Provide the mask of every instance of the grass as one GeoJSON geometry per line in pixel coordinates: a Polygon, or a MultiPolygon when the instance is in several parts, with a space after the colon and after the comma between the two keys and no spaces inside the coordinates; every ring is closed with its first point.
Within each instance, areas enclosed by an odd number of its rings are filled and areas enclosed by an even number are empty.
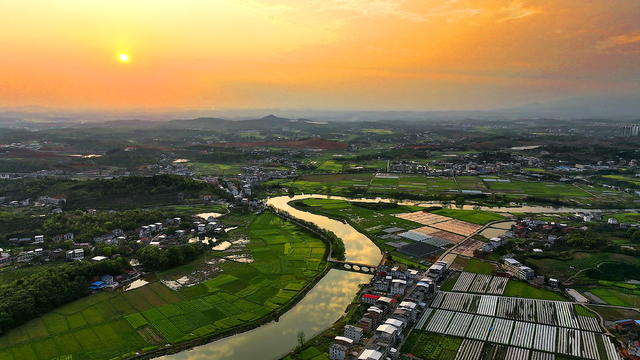
{"type": "Polygon", "coordinates": [[[595,311],[599,314],[606,320],[610,321],[614,321],[626,319],[636,319],[640,318],[640,312],[635,311],[635,310],[605,307],[594,305],[588,305],[588,309],[589,308],[595,311]]]}
{"type": "MultiPolygon", "coordinates": [[[[11,331],[0,338],[0,359],[17,360],[30,359],[41,360],[67,356],[80,359],[113,359],[142,350],[154,349],[168,343],[176,343],[202,336],[218,334],[235,327],[247,325],[290,303],[301,290],[324,269],[325,245],[321,240],[271,213],[251,215],[246,226],[235,231],[237,236],[249,238],[248,250],[256,262],[248,263],[224,262],[222,274],[197,285],[176,292],[171,290],[158,281],[130,291],[103,292],[75,301],[11,331]]],[[[172,271],[170,276],[181,276],[197,268],[193,263],[172,271]]]]}
{"type": "Polygon", "coordinates": [[[631,265],[640,265],[640,259],[637,257],[621,254],[606,252],[585,252],[579,251],[565,257],[551,258],[553,257],[543,258],[539,258],[531,257],[526,260],[527,264],[534,266],[536,271],[557,279],[563,281],[573,275],[580,270],[594,268],[600,263],[609,262],[616,262],[625,263],[631,265]]]}
{"type": "Polygon", "coordinates": [[[481,274],[492,275],[495,269],[495,265],[490,263],[475,259],[470,259],[464,267],[464,271],[469,272],[481,274]]]}
{"type": "Polygon", "coordinates": [[[413,331],[404,344],[401,350],[404,353],[409,353],[426,360],[454,360],[462,342],[463,339],[445,335],[418,331],[413,331]]]}
{"type": "Polygon", "coordinates": [[[589,317],[597,318],[597,315],[593,313],[594,312],[590,310],[586,307],[582,305],[576,304],[574,306],[575,313],[578,315],[589,317]]]}
{"type": "Polygon", "coordinates": [[[608,217],[611,217],[616,219],[621,223],[636,223],[640,222],[640,213],[617,213],[619,214],[614,214],[608,217]]]}
{"type": "Polygon", "coordinates": [[[517,297],[536,299],[551,300],[566,301],[567,299],[560,295],[552,291],[547,290],[534,287],[525,282],[521,281],[510,280],[507,284],[504,292],[504,296],[517,297]]]}
{"type": "Polygon", "coordinates": [[[494,212],[478,210],[466,210],[450,209],[441,209],[432,211],[432,213],[453,218],[459,220],[481,225],[487,224],[491,222],[502,220],[506,220],[507,219],[503,216],[494,212]]]}
{"type": "Polygon", "coordinates": [[[600,298],[610,305],[622,306],[635,307],[640,307],[640,290],[617,289],[606,287],[607,288],[602,287],[598,288],[589,289],[588,291],[600,298]]]}

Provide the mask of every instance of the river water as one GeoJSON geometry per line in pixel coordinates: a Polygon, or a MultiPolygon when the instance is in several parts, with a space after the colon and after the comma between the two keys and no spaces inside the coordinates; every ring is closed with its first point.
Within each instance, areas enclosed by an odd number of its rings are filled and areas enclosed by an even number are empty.
{"type": "MultiPolygon", "coordinates": [[[[302,330],[308,340],[328,328],[343,315],[345,310],[359,290],[359,285],[370,281],[371,275],[335,270],[330,270],[298,304],[281,316],[278,322],[272,322],[252,330],[172,355],[164,356],[163,359],[179,359],[198,360],[205,359],[228,360],[263,360],[278,359],[293,349],[297,344],[297,335],[302,330]]],[[[280,210],[284,210],[297,218],[312,222],[322,228],[331,230],[344,241],[347,260],[367,264],[378,264],[382,257],[380,250],[366,237],[347,224],[322,216],[300,211],[287,204],[294,199],[287,197],[279,197],[268,200],[269,204],[280,210]]]]}
{"type": "MultiPolygon", "coordinates": [[[[297,344],[297,334],[302,330],[308,340],[328,328],[343,315],[346,308],[358,291],[360,284],[366,283],[371,279],[371,275],[360,274],[336,270],[332,270],[322,278],[302,300],[280,318],[278,322],[272,322],[252,330],[172,355],[164,356],[163,359],[173,359],[198,360],[205,359],[228,360],[263,360],[278,359],[293,349],[297,344]]],[[[310,198],[321,198],[367,202],[395,202],[408,205],[439,206],[447,207],[447,205],[435,202],[401,201],[380,198],[372,199],[350,199],[337,196],[315,195],[300,195],[292,197],[284,196],[267,199],[267,203],[277,209],[285,211],[297,218],[314,223],[319,227],[332,231],[344,241],[347,261],[369,264],[378,264],[382,256],[379,249],[365,236],[347,224],[322,216],[298,210],[288,205],[291,201],[310,198]]],[[[571,208],[557,208],[537,206],[511,207],[484,207],[465,205],[461,209],[472,210],[488,210],[498,212],[561,213],[570,213],[594,210],[571,208]]],[[[506,231],[497,227],[493,229],[496,234],[506,231]]]]}

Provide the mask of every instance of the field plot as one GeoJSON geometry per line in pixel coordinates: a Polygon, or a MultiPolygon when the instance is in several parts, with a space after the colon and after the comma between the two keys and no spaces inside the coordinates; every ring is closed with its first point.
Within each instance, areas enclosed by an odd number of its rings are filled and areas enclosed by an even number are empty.
{"type": "MultiPolygon", "coordinates": [[[[221,266],[222,274],[197,285],[173,291],[159,281],[128,291],[104,292],[85,297],[61,307],[0,337],[0,360],[86,359],[97,360],[129,357],[141,350],[148,350],[202,336],[220,333],[263,317],[287,303],[312,279],[322,270],[325,244],[320,240],[269,212],[251,218],[251,223],[242,234],[250,240],[246,248],[256,262],[248,263],[228,261],[221,266]]],[[[195,264],[187,264],[184,271],[192,271],[195,264]]],[[[159,273],[160,279],[167,274],[159,273]]],[[[172,270],[171,277],[177,273],[172,270]]]]}
{"type": "Polygon", "coordinates": [[[533,344],[533,349],[549,352],[555,352],[556,346],[556,341],[557,327],[540,324],[536,324],[536,335],[533,344]]]}
{"type": "Polygon", "coordinates": [[[493,316],[495,315],[498,299],[498,297],[494,296],[483,296],[480,298],[480,302],[479,304],[477,313],[483,315],[493,316]]]}
{"type": "Polygon", "coordinates": [[[451,243],[455,244],[459,243],[465,239],[465,237],[463,236],[448,232],[444,231],[441,231],[437,229],[433,229],[437,231],[430,234],[431,236],[440,238],[446,240],[451,243]]]}
{"type": "Polygon", "coordinates": [[[515,324],[510,344],[514,346],[525,348],[531,348],[534,340],[535,336],[534,337],[536,327],[534,323],[530,323],[517,321],[515,324]]]}
{"type": "Polygon", "coordinates": [[[446,221],[453,220],[450,218],[423,211],[419,211],[415,212],[407,213],[395,215],[402,219],[414,222],[419,224],[426,225],[430,225],[446,221]]]}
{"type": "Polygon", "coordinates": [[[465,339],[462,343],[454,360],[478,360],[481,358],[484,342],[465,339]]]}
{"type": "Polygon", "coordinates": [[[453,253],[464,256],[470,257],[474,257],[476,251],[482,248],[486,244],[482,241],[471,238],[469,238],[461,243],[453,252],[453,253]]]}
{"type": "Polygon", "coordinates": [[[527,299],[504,297],[500,297],[498,301],[496,316],[506,318],[525,321],[536,321],[535,300],[527,299]]]}
{"type": "Polygon", "coordinates": [[[438,292],[435,297],[430,306],[433,308],[438,308],[441,306],[442,302],[447,294],[447,293],[442,292],[438,292]]]}
{"type": "Polygon", "coordinates": [[[433,309],[429,308],[427,308],[424,312],[420,319],[416,325],[416,328],[421,330],[425,328],[424,327],[431,314],[433,311],[433,309]]]}
{"type": "Polygon", "coordinates": [[[453,291],[465,292],[468,290],[476,276],[476,274],[467,272],[462,272],[462,273],[457,280],[454,286],[453,287],[453,291]]]}
{"type": "Polygon", "coordinates": [[[582,357],[589,359],[595,360],[599,360],[599,354],[597,346],[595,334],[591,332],[583,331],[581,332],[582,350],[582,357]]]}
{"type": "Polygon", "coordinates": [[[601,332],[602,330],[599,323],[598,318],[590,317],[579,315],[577,316],[580,326],[580,328],[583,329],[595,332],[601,332]]]}
{"type": "Polygon", "coordinates": [[[612,341],[611,338],[603,334],[602,334],[598,336],[600,336],[604,344],[604,345],[608,360],[622,360],[622,358],[618,353],[616,350],[615,346],[612,341]]]}
{"type": "Polygon", "coordinates": [[[470,236],[481,228],[481,226],[474,224],[458,220],[449,220],[451,221],[441,222],[429,225],[438,229],[460,235],[466,236],[470,236]]]}
{"type": "Polygon", "coordinates": [[[531,360],[555,360],[555,355],[553,354],[535,351],[534,350],[531,354],[531,360]]]}
{"type": "Polygon", "coordinates": [[[479,340],[486,340],[488,336],[490,331],[491,331],[494,318],[486,316],[480,316],[476,315],[473,320],[470,326],[466,336],[469,338],[479,340]]]}
{"type": "Polygon", "coordinates": [[[448,328],[445,333],[451,335],[460,337],[464,337],[474,317],[474,314],[463,313],[457,312],[454,316],[448,328]]]}
{"type": "Polygon", "coordinates": [[[434,314],[425,329],[427,331],[439,333],[445,333],[448,325],[455,313],[451,311],[443,310],[436,310],[434,314]]]}
{"type": "Polygon", "coordinates": [[[558,337],[557,352],[562,354],[569,355],[577,357],[581,357],[581,340],[580,331],[572,329],[558,328],[558,337]]]}
{"type": "Polygon", "coordinates": [[[478,274],[473,281],[470,287],[469,288],[469,292],[476,293],[486,293],[488,289],[492,279],[492,276],[488,275],[478,274]]]}
{"type": "Polygon", "coordinates": [[[429,226],[425,226],[411,230],[425,235],[433,236],[435,236],[431,234],[437,233],[442,231],[429,226]]]}
{"type": "Polygon", "coordinates": [[[503,294],[506,287],[509,279],[505,277],[494,276],[486,292],[486,293],[496,295],[501,295],[503,294]]]}
{"type": "Polygon", "coordinates": [[[505,355],[504,360],[519,360],[528,359],[530,351],[529,350],[515,347],[508,347],[508,348],[505,355]]]}
{"type": "Polygon", "coordinates": [[[488,341],[501,344],[508,345],[509,343],[514,323],[514,321],[505,319],[496,318],[493,324],[493,326],[488,338],[488,341]]]}

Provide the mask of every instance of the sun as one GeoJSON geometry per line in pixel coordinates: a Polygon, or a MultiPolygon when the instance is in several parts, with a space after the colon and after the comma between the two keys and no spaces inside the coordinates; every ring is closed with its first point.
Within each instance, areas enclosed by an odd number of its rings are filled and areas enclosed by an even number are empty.
{"type": "Polygon", "coordinates": [[[128,54],[122,53],[118,55],[118,60],[123,63],[126,63],[130,61],[130,56],[128,54]]]}

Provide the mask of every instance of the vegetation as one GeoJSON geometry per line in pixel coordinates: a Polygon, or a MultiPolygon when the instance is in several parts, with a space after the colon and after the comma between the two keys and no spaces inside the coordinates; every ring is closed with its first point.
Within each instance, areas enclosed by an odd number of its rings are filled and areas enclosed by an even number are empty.
{"type": "Polygon", "coordinates": [[[464,271],[469,272],[481,274],[492,275],[495,269],[495,265],[487,262],[475,259],[469,259],[464,267],[464,271]]]}
{"type": "Polygon", "coordinates": [[[193,244],[184,244],[163,248],[151,245],[148,245],[139,249],[136,254],[136,257],[144,268],[150,270],[163,270],[175,267],[192,261],[200,255],[203,251],[203,247],[193,244]]]}
{"type": "Polygon", "coordinates": [[[48,179],[34,179],[15,181],[0,181],[0,192],[4,193],[9,199],[18,200],[29,198],[35,199],[40,196],[60,196],[66,198],[67,202],[65,207],[71,209],[122,209],[161,205],[175,203],[178,199],[180,193],[185,198],[202,194],[211,194],[224,198],[230,196],[217,186],[180,176],[170,175],[159,175],[148,177],[123,177],[107,180],[87,180],[83,181],[48,179]]]}
{"type": "MultiPolygon", "coordinates": [[[[176,343],[223,334],[233,329],[249,329],[265,319],[277,318],[281,312],[295,301],[309,283],[313,282],[326,268],[325,256],[326,247],[320,239],[272,213],[267,212],[260,215],[249,215],[248,226],[232,231],[238,239],[244,237],[250,240],[246,247],[253,263],[229,261],[222,263],[219,274],[197,285],[173,291],[158,281],[130,291],[105,292],[86,297],[56,309],[40,318],[11,331],[0,339],[0,359],[47,359],[62,356],[97,359],[125,358],[139,351],[149,351],[161,348],[167,343],[176,343]]],[[[172,280],[189,275],[198,269],[198,264],[223,255],[214,251],[206,257],[202,256],[191,262],[160,274],[163,280],[172,280]]]]}
{"type": "Polygon", "coordinates": [[[549,300],[566,301],[567,299],[555,292],[544,289],[534,287],[523,281],[510,280],[507,284],[504,292],[504,296],[518,297],[527,298],[549,300]]]}
{"type": "Polygon", "coordinates": [[[125,258],[95,263],[83,262],[68,263],[56,267],[48,268],[25,277],[0,286],[0,335],[11,329],[62,305],[87,295],[89,291],[88,286],[91,279],[103,275],[110,274],[115,275],[119,274],[129,266],[125,258]]]}
{"type": "Polygon", "coordinates": [[[440,215],[449,217],[468,222],[481,225],[484,225],[496,221],[503,220],[507,219],[503,216],[494,212],[478,210],[466,210],[450,209],[442,209],[431,211],[434,213],[440,215]]]}
{"type": "Polygon", "coordinates": [[[427,332],[417,331],[413,331],[400,350],[404,353],[409,353],[426,360],[451,360],[455,359],[458,350],[462,342],[461,338],[427,332]]]}

